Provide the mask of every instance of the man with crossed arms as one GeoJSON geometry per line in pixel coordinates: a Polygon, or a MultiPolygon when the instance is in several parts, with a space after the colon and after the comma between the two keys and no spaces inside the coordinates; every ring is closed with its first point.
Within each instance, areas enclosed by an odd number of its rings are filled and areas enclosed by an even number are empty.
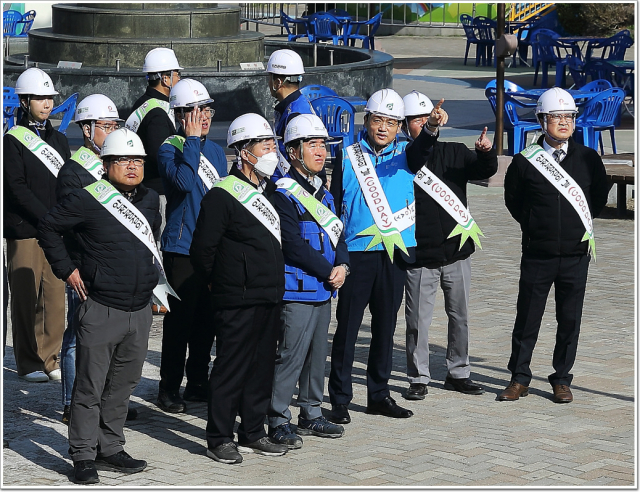
{"type": "Polygon", "coordinates": [[[551,88],[539,98],[535,112],[545,134],[534,144],[515,156],[505,175],[505,203],[513,218],[520,223],[522,234],[522,248],[521,271],[515,323],[513,328],[511,357],[507,366],[512,375],[510,385],[496,398],[501,401],[513,401],[528,395],[528,387],[532,378],[530,364],[551,285],[555,285],[556,318],[558,323],[553,358],[554,373],[548,376],[556,403],[569,403],[574,399],[570,389],[573,376],[570,371],[575,361],[589,262],[596,254],[592,218],[598,215],[606,204],[609,188],[603,163],[597,152],[574,141],[571,136],[575,129],[575,117],[578,111],[571,95],[563,89],[551,88]]]}
{"type": "Polygon", "coordinates": [[[394,418],[407,418],[413,415],[411,411],[398,406],[390,394],[388,383],[392,365],[393,340],[398,310],[401,305],[407,269],[400,265],[400,261],[413,262],[415,243],[413,173],[419,169],[410,170],[405,153],[406,142],[399,142],[397,138],[404,115],[403,99],[392,89],[383,89],[373,94],[366,105],[363,131],[358,135],[357,142],[343,150],[341,163],[336,164],[332,176],[331,191],[335,199],[336,208],[344,225],[344,232],[349,252],[351,271],[340,291],[337,309],[337,327],[332,346],[329,392],[332,408],[330,420],[340,425],[351,422],[348,406],[353,396],[351,378],[356,343],[365,308],[369,305],[371,316],[371,339],[367,369],[367,413],[378,414],[394,418]]]}
{"type": "MultiPolygon", "coordinates": [[[[446,356],[447,374],[443,388],[469,394],[482,394],[484,389],[470,380],[468,308],[471,274],[471,259],[480,231],[467,208],[467,184],[469,180],[485,179],[495,174],[498,165],[496,152],[486,134],[486,126],[475,144],[475,153],[468,149],[464,144],[452,142],[436,142],[431,148],[432,134],[438,127],[438,120],[430,115],[434,107],[429,98],[421,93],[414,91],[404,97],[406,121],[405,129],[412,141],[407,148],[407,161],[422,166],[414,182],[416,198],[416,261],[407,272],[406,295],[405,301],[407,330],[406,334],[407,374],[410,385],[405,397],[410,400],[422,400],[428,392],[427,385],[431,380],[429,364],[429,333],[438,285],[442,287],[448,319],[448,339],[446,356]]],[[[445,101],[441,100],[438,107],[445,101]]]]}

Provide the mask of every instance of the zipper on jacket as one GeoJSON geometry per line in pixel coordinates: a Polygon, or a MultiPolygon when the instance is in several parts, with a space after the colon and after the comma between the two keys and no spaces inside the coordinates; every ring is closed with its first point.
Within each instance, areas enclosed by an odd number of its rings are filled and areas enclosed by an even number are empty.
{"type": "Polygon", "coordinates": [[[183,228],[184,224],[184,220],[186,212],[186,207],[183,207],[183,212],[181,220],[180,230],[178,239],[180,240],[182,236],[183,228]]]}
{"type": "Polygon", "coordinates": [[[248,267],[247,262],[246,255],[243,251],[242,256],[243,260],[244,268],[245,279],[243,283],[243,300],[246,290],[246,285],[248,281],[248,267]]]}

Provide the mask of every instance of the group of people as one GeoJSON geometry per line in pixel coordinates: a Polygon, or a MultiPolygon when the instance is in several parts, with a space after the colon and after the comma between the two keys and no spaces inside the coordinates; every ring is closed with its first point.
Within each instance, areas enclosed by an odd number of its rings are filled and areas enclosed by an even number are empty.
{"type": "MultiPolygon", "coordinates": [[[[82,129],[83,145],[72,156],[67,140],[48,120],[56,93],[49,75],[35,67],[22,72],[16,84],[23,116],[4,137],[4,220],[14,348],[18,377],[31,382],[62,379],[63,419],[69,426],[69,448],[76,484],[99,483],[97,469],[136,473],[148,465],[125,452],[124,421],[136,417],[128,410],[129,398],[141,378],[153,313],[165,308],[157,406],[167,413],[185,413],[188,402],[208,402],[207,456],[222,463],[241,463],[243,451],[278,456],[303,445],[302,436],[340,438],[351,421],[352,371],[359,330],[367,305],[372,317],[366,376],[368,414],[407,419],[414,414],[396,403],[389,389],[397,314],[405,295],[406,312],[407,400],[425,399],[430,381],[428,336],[438,284],[443,290],[448,323],[445,389],[478,396],[485,390],[470,378],[468,312],[472,256],[482,234],[467,205],[467,182],[491,177],[498,170],[497,154],[483,129],[472,151],[463,144],[439,141],[439,129],[449,121],[441,99],[435,106],[427,96],[414,90],[403,98],[390,88],[375,92],[366,103],[364,125],[353,144],[340,149],[329,182],[324,168],[330,136],[300,89],[305,66],[292,49],[273,52],[267,66],[269,91],[276,100],[273,124],[254,112],[237,117],[228,128],[227,145],[236,155],[229,168],[223,148],[207,139],[216,107],[203,83],[180,77],[181,66],[170,48],[157,48],[148,52],[143,67],[149,86],[125,122],[111,99],[103,94],[89,94],[76,106],[75,121],[82,129]],[[337,297],[337,327],[332,343],[328,419],[321,413],[332,299],[337,297]],[[297,386],[298,423],[294,425],[289,407],[297,386]],[[65,283],[68,306],[67,328],[64,323],[65,283]],[[209,371],[214,340],[217,354],[209,371]],[[234,441],[236,415],[241,419],[234,441]]],[[[568,92],[553,87],[540,98],[536,111],[545,135],[514,158],[505,177],[505,202],[523,231],[520,285],[510,361],[511,382],[497,400],[516,400],[527,393],[531,377],[529,366],[550,287],[555,284],[558,327],[550,381],[557,403],[571,402],[571,368],[575,360],[588,264],[595,251],[592,219],[606,204],[608,186],[599,154],[573,140],[576,106],[568,92]]]]}

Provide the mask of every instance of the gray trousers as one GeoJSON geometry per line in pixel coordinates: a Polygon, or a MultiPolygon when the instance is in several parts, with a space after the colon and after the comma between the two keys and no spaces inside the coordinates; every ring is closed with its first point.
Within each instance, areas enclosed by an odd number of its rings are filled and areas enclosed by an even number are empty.
{"type": "Polygon", "coordinates": [[[279,342],[273,383],[272,396],[269,412],[269,427],[276,427],[291,420],[289,407],[297,382],[299,387],[298,404],[301,418],[310,420],[322,416],[321,405],[323,398],[325,368],[328,346],[328,331],[331,315],[331,300],[321,304],[307,304],[295,302],[286,302],[283,306],[281,317],[282,321],[282,330],[279,342]]]}
{"type": "Polygon", "coordinates": [[[143,366],[147,351],[149,334],[152,321],[152,314],[150,306],[134,312],[127,312],[105,306],[89,298],[77,309],[76,375],[70,408],[69,439],[69,454],[74,462],[85,460],[93,460],[98,456],[110,456],[122,450],[125,442],[123,429],[126,418],[130,396],[140,380],[143,366]]]}
{"type": "Polygon", "coordinates": [[[407,273],[405,306],[406,334],[407,375],[410,383],[421,383],[428,384],[431,380],[429,365],[429,330],[432,320],[438,284],[440,284],[444,294],[445,310],[448,317],[448,338],[446,356],[448,376],[457,379],[469,378],[470,374],[468,348],[469,344],[468,307],[471,273],[471,257],[446,266],[434,269],[424,268],[409,269],[407,273]]]}

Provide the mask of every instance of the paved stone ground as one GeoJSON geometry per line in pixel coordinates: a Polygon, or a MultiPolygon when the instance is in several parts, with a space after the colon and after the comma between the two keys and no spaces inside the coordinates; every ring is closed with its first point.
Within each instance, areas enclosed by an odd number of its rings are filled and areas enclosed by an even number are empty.
{"type": "MultiPolygon", "coordinates": [[[[404,306],[400,311],[395,338],[392,396],[415,413],[411,419],[397,420],[365,414],[366,400],[365,374],[370,318],[367,312],[359,336],[354,367],[354,399],[351,406],[352,421],[342,439],[332,440],[306,436],[303,448],[275,458],[246,454],[243,464],[233,466],[216,463],[205,456],[206,403],[190,404],[187,414],[166,415],[154,405],[159,377],[162,317],[154,319],[142,381],[133,394],[131,406],[139,410],[139,419],[126,423],[127,452],[150,463],[144,472],[129,476],[100,471],[101,485],[136,486],[339,486],[567,486],[635,486],[635,361],[634,216],[618,220],[610,207],[595,222],[599,261],[591,265],[573,386],[575,401],[567,406],[554,404],[546,376],[550,373],[555,329],[553,294],[549,300],[532,365],[534,375],[529,396],[515,403],[497,402],[494,398],[510,381],[506,366],[510,351],[510,335],[515,314],[520,252],[519,229],[505,208],[501,189],[470,186],[470,206],[484,233],[483,248],[474,255],[471,297],[471,348],[472,378],[485,386],[486,394],[472,397],[444,390],[446,337],[446,318],[440,293],[431,331],[433,383],[425,401],[407,402],[401,395],[408,385],[405,376],[404,306]]],[[[67,429],[61,422],[60,383],[30,384],[17,379],[10,330],[7,351],[3,364],[3,434],[10,447],[3,450],[2,486],[69,486],[72,466],[67,454],[67,429]]],[[[444,131],[442,138],[472,143],[479,127],[492,119],[479,84],[471,80],[482,67],[463,69],[459,55],[465,44],[458,39],[381,38],[382,49],[408,57],[397,71],[394,85],[403,95],[424,82],[450,100],[451,128],[444,131]],[[435,72],[423,73],[422,46],[434,52],[435,72]]],[[[617,140],[633,149],[633,129],[617,140]]],[[[335,329],[335,321],[330,326],[329,344],[335,329]]],[[[224,138],[219,130],[213,138],[224,138]]],[[[294,424],[298,412],[293,406],[294,424]]]]}

